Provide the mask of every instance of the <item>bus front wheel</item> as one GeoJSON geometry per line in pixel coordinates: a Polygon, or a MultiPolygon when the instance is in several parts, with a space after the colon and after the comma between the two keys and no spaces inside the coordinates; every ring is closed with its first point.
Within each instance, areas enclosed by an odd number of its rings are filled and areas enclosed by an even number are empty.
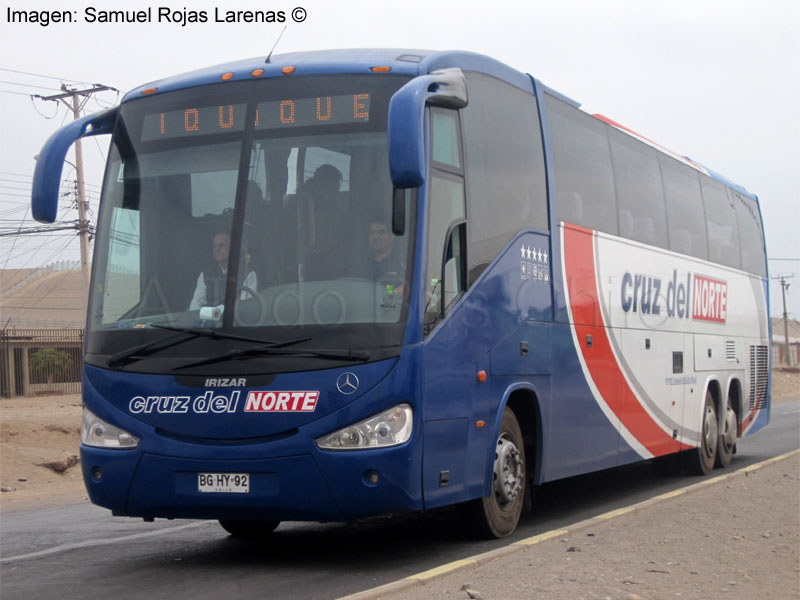
{"type": "Polygon", "coordinates": [[[281,522],[279,521],[244,520],[224,519],[220,519],[219,522],[223,529],[233,536],[244,538],[256,538],[265,536],[273,532],[281,522]]]}
{"type": "Polygon", "coordinates": [[[525,476],[525,450],[520,426],[513,411],[505,407],[494,453],[492,477],[492,492],[490,496],[473,500],[463,505],[464,517],[472,532],[477,533],[482,537],[499,538],[509,535],[516,529],[524,505],[526,485],[525,476]]]}

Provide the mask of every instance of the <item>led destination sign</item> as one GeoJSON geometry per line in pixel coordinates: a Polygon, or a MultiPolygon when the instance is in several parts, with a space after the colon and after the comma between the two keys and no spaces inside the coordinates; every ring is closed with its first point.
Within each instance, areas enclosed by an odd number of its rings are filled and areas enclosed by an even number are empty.
{"type": "MultiPolygon", "coordinates": [[[[266,101],[258,104],[255,117],[255,130],[261,130],[370,122],[370,93],[330,96],[266,101]]],[[[141,137],[142,141],[147,141],[243,131],[247,105],[243,103],[229,105],[194,107],[172,111],[148,114],[144,118],[141,137]]]]}

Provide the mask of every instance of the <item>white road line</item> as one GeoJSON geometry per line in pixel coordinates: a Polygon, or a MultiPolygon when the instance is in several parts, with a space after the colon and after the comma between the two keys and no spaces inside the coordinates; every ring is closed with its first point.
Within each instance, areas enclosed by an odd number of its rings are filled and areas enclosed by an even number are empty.
{"type": "Polygon", "coordinates": [[[151,537],[174,532],[186,529],[195,528],[212,523],[216,523],[216,521],[201,521],[179,526],[166,528],[114,538],[103,538],[68,544],[64,544],[43,550],[4,558],[0,558],[0,563],[7,563],[46,556],[70,550],[114,544],[120,542],[151,537]]]}

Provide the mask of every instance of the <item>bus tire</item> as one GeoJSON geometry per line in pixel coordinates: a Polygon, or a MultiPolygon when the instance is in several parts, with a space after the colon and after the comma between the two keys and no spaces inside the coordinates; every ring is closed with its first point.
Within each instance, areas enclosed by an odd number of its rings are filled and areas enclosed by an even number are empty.
{"type": "Polygon", "coordinates": [[[724,468],[730,465],[735,450],[737,429],[737,417],[732,405],[731,399],[728,397],[724,420],[724,428],[718,438],[718,444],[716,462],[717,466],[724,468]]]}
{"type": "Polygon", "coordinates": [[[525,450],[521,430],[514,412],[506,406],[503,413],[499,432],[495,447],[492,476],[492,492],[490,496],[473,500],[464,504],[462,516],[467,523],[470,532],[486,538],[499,538],[507,536],[515,531],[525,504],[526,480],[525,450]]]}
{"type": "Polygon", "coordinates": [[[713,470],[717,456],[718,438],[718,429],[717,413],[712,393],[707,389],[701,422],[700,441],[699,447],[686,453],[688,472],[698,475],[708,475],[713,470]]]}
{"type": "Polygon", "coordinates": [[[249,520],[220,519],[219,523],[226,532],[235,537],[248,538],[259,538],[271,534],[279,525],[281,521],[249,520]]]}

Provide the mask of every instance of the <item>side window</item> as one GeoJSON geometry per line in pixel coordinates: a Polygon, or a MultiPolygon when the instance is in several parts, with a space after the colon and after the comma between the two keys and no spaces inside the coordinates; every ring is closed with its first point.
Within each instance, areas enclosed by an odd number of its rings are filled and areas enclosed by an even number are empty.
{"type": "Polygon", "coordinates": [[[706,230],[706,221],[697,171],[665,155],[658,155],[664,184],[669,230],[670,250],[703,259],[708,259],[708,246],[706,230]]]}
{"type": "Polygon", "coordinates": [[[464,235],[465,230],[464,189],[463,179],[459,176],[432,169],[430,181],[427,252],[425,292],[425,324],[427,333],[445,313],[448,307],[465,288],[464,274],[465,268],[464,235]]]}
{"type": "Polygon", "coordinates": [[[766,273],[766,260],[764,248],[764,241],[762,224],[757,203],[753,200],[734,190],[728,189],[728,193],[732,199],[737,219],[741,249],[741,264],[743,270],[765,277],[766,273]]]}
{"type": "Polygon", "coordinates": [[[470,103],[461,111],[467,184],[467,204],[470,217],[469,238],[469,264],[470,280],[474,280],[520,230],[531,228],[548,230],[548,218],[545,170],[537,101],[533,95],[508,84],[483,74],[468,72],[466,76],[470,103]]]}
{"type": "Polygon", "coordinates": [[[554,160],[558,213],[558,220],[617,235],[618,231],[616,201],[609,145],[605,125],[597,119],[562,101],[546,95],[554,160]]]}
{"type": "Polygon", "coordinates": [[[139,302],[141,296],[140,267],[140,241],[139,210],[114,207],[112,211],[109,239],[107,278],[103,288],[106,292],[104,299],[103,324],[116,321],[139,302]]]}
{"type": "Polygon", "coordinates": [[[663,187],[656,152],[653,148],[618,130],[609,129],[608,133],[612,153],[619,213],[619,234],[623,237],[664,248],[668,247],[666,212],[663,187]]]}
{"type": "Polygon", "coordinates": [[[709,260],[735,268],[740,268],[739,236],[735,211],[733,203],[726,193],[725,188],[722,184],[704,175],[700,178],[706,214],[709,252],[709,260]]]}
{"type": "Polygon", "coordinates": [[[462,223],[451,229],[448,239],[444,260],[444,306],[445,312],[457,301],[466,289],[466,275],[465,271],[466,261],[466,224],[462,223]]]}
{"type": "Polygon", "coordinates": [[[458,121],[457,112],[434,109],[431,111],[432,125],[432,160],[457,169],[461,167],[460,151],[459,150],[458,121]]]}

